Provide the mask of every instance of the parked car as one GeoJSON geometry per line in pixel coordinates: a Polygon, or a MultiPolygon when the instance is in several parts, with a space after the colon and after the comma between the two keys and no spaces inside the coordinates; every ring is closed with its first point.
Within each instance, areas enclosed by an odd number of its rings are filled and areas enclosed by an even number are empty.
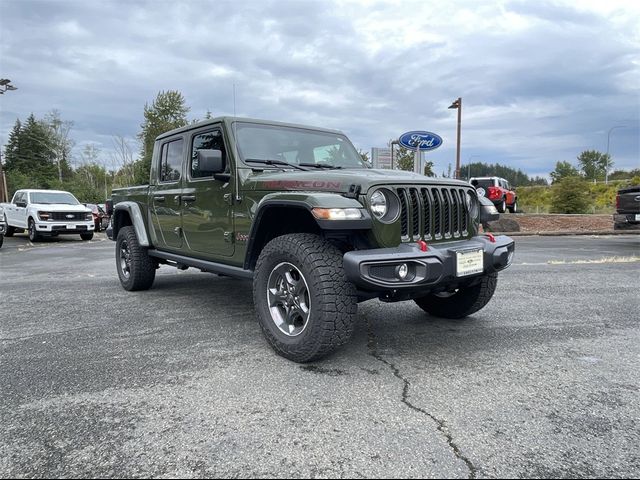
{"type": "Polygon", "coordinates": [[[109,220],[108,216],[105,211],[103,207],[98,204],[83,204],[87,207],[91,209],[93,217],[96,232],[99,232],[103,230],[108,226],[109,220]]]}
{"type": "Polygon", "coordinates": [[[512,213],[517,213],[517,195],[515,191],[510,185],[508,181],[503,178],[497,177],[472,177],[470,180],[471,185],[475,188],[478,196],[485,197],[492,201],[500,213],[504,213],[507,209],[512,213]]]}
{"type": "Polygon", "coordinates": [[[5,217],[4,210],[2,206],[0,206],[0,246],[1,248],[4,240],[4,236],[6,232],[7,225],[5,217]]]}
{"type": "Polygon", "coordinates": [[[616,198],[616,214],[614,214],[614,230],[634,228],[640,228],[640,185],[635,185],[618,190],[616,198]]]}
{"type": "Polygon", "coordinates": [[[28,189],[16,191],[10,203],[0,204],[4,209],[7,225],[6,236],[10,237],[15,233],[21,233],[27,230],[31,242],[39,241],[44,236],[57,236],[61,234],[79,234],[82,239],[87,241],[93,238],[95,228],[91,211],[83,205],[69,192],[53,190],[34,190],[28,189]]]}

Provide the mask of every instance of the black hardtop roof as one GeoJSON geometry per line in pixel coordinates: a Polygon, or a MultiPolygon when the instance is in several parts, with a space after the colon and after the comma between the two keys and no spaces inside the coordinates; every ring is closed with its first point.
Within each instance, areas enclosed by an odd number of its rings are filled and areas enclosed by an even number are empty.
{"type": "Polygon", "coordinates": [[[280,126],[295,128],[299,128],[337,134],[342,134],[344,133],[338,130],[306,125],[266,120],[228,116],[223,116],[205,120],[172,130],[159,135],[155,140],[159,140],[181,133],[215,124],[225,123],[228,126],[235,122],[253,123],[256,124],[280,126]]]}

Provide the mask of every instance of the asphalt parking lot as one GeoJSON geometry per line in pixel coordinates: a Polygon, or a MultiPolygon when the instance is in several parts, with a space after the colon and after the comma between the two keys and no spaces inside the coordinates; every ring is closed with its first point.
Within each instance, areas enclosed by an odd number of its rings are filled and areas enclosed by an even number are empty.
{"type": "Polygon", "coordinates": [[[152,291],[128,294],[119,286],[113,258],[114,244],[98,234],[91,243],[68,238],[31,245],[24,235],[6,239],[0,251],[0,477],[429,477],[462,478],[505,477],[639,477],[640,471],[640,337],[639,321],[640,236],[582,237],[518,237],[516,263],[500,276],[498,291],[485,309],[463,322],[428,318],[414,303],[385,304],[375,300],[361,304],[359,327],[353,342],[323,362],[302,366],[277,357],[265,342],[254,319],[250,283],[196,272],[162,267],[152,291]]]}

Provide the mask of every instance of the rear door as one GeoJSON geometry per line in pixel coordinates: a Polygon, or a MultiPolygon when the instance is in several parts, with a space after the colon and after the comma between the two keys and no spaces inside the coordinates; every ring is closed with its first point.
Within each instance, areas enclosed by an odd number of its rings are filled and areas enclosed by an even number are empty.
{"type": "Polygon", "coordinates": [[[156,173],[156,185],[150,189],[150,203],[154,229],[160,246],[169,249],[179,249],[182,245],[182,218],[181,203],[183,179],[183,166],[185,155],[184,137],[171,137],[159,145],[160,153],[157,159],[153,159],[158,162],[157,168],[153,169],[156,173]]]}
{"type": "Polygon", "coordinates": [[[10,205],[6,210],[6,214],[7,220],[10,225],[14,227],[25,228],[27,227],[26,216],[27,208],[22,206],[18,206],[18,203],[27,203],[27,193],[18,191],[14,196],[10,205]]]}

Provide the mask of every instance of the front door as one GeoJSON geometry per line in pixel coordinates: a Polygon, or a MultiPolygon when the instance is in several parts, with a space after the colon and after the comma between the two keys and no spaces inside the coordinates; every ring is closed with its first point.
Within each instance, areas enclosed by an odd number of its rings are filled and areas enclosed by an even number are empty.
{"type": "Polygon", "coordinates": [[[179,249],[182,245],[182,198],[182,177],[184,153],[184,141],[182,137],[162,144],[160,154],[159,163],[157,185],[151,188],[152,192],[151,196],[152,214],[155,232],[160,244],[165,247],[179,249]]]}
{"type": "Polygon", "coordinates": [[[233,194],[234,178],[228,174],[233,171],[224,141],[222,128],[217,126],[210,126],[202,130],[195,131],[191,138],[189,149],[190,155],[187,163],[183,194],[183,206],[182,211],[184,239],[188,249],[196,255],[212,259],[230,256],[234,254],[233,231],[233,194]],[[226,167],[227,178],[216,179],[210,173],[200,171],[198,164],[198,149],[212,149],[221,150],[226,167]]]}

